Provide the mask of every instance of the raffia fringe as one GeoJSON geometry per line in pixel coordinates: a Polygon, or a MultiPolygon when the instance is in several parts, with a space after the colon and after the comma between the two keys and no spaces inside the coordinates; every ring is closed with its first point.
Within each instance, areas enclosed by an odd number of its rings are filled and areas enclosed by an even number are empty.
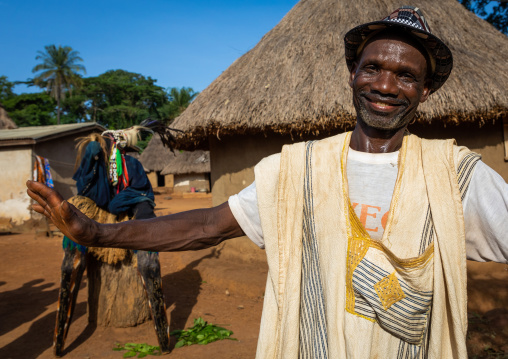
{"type": "MultiPolygon", "coordinates": [[[[122,222],[128,220],[128,215],[123,215],[119,216],[112,214],[107,211],[100,208],[96,205],[94,201],[86,197],[80,196],[75,196],[67,200],[88,217],[100,223],[107,223],[109,224],[122,222]]],[[[118,248],[89,247],[88,249],[89,253],[92,253],[95,257],[103,262],[110,264],[115,264],[125,259],[129,254],[129,250],[118,248]]]]}

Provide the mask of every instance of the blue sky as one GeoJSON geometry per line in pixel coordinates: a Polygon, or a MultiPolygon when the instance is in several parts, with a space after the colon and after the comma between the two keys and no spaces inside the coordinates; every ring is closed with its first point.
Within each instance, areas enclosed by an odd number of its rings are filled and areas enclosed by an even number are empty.
{"type": "MultiPolygon", "coordinates": [[[[295,4],[298,0],[237,0],[196,1],[154,0],[147,1],[115,0],[64,1],[48,0],[0,0],[0,12],[2,16],[0,23],[0,76],[7,76],[10,81],[22,81],[33,77],[32,68],[38,63],[35,59],[38,50],[43,50],[46,45],[67,45],[78,51],[83,59],[87,72],[86,76],[96,76],[110,69],[121,69],[142,74],[158,80],[157,84],[163,87],[191,87],[201,92],[234,61],[257,44],[263,35],[275,26],[295,4]]],[[[15,88],[16,93],[40,91],[20,85],[15,88]]]]}

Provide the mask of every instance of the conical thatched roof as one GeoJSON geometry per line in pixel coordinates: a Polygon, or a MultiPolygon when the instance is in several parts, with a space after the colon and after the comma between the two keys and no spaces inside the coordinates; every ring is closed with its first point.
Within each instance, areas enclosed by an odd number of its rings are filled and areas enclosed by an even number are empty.
{"type": "MultiPolygon", "coordinates": [[[[274,132],[300,134],[344,129],[353,125],[355,121],[355,114],[347,81],[348,73],[344,57],[343,35],[350,29],[359,24],[383,18],[401,5],[400,0],[301,0],[255,47],[236,61],[199,95],[183,114],[176,119],[173,126],[186,131],[181,143],[185,145],[195,144],[206,146],[206,139],[209,134],[220,136],[227,134],[274,132]]],[[[424,2],[408,0],[405,5],[423,6],[423,11],[433,32],[448,44],[454,55],[454,69],[447,83],[419,108],[418,122],[440,121],[448,123],[493,121],[508,111],[508,95],[506,89],[508,74],[506,67],[508,56],[508,38],[488,23],[468,11],[456,0],[429,0],[424,2]]]]}
{"type": "Polygon", "coordinates": [[[204,151],[198,150],[196,151],[175,151],[176,155],[164,169],[161,173],[162,175],[175,174],[205,173],[211,172],[209,151],[204,151]]]}
{"type": "Polygon", "coordinates": [[[8,115],[4,108],[2,104],[0,102],[0,130],[3,129],[16,129],[17,127],[16,125],[8,115]]]}
{"type": "Polygon", "coordinates": [[[170,161],[174,159],[177,152],[176,150],[174,154],[171,150],[164,146],[161,140],[159,135],[154,135],[141,155],[140,154],[139,160],[142,164],[145,170],[152,171],[162,171],[166,165],[170,163],[170,161]]]}

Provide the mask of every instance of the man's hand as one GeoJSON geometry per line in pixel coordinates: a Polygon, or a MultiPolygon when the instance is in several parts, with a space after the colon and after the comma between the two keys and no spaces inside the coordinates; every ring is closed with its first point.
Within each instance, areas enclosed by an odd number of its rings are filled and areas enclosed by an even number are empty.
{"type": "Polygon", "coordinates": [[[27,192],[29,196],[37,202],[32,207],[35,211],[44,215],[49,219],[69,238],[85,246],[93,246],[96,240],[98,228],[98,223],[90,219],[61,197],[59,193],[41,183],[28,180],[26,184],[28,188],[27,192]]]}
{"type": "Polygon", "coordinates": [[[37,202],[33,207],[35,211],[44,215],[48,218],[67,236],[73,240],[85,246],[104,247],[112,247],[153,251],[171,251],[198,250],[217,245],[227,239],[245,235],[232,213],[227,202],[212,208],[198,209],[150,219],[128,221],[114,224],[101,224],[88,218],[71,204],[66,201],[55,191],[38,182],[27,181],[28,195],[37,202]]]}

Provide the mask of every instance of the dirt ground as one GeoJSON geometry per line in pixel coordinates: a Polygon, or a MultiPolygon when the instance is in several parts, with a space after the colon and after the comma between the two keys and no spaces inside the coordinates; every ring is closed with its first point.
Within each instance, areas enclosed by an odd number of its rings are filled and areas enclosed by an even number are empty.
{"type": "MultiPolygon", "coordinates": [[[[194,319],[200,316],[212,323],[224,326],[233,331],[238,341],[225,340],[205,345],[197,345],[175,349],[167,357],[176,358],[253,358],[255,354],[267,269],[265,265],[251,262],[240,262],[223,257],[220,246],[213,250],[176,253],[160,253],[163,287],[171,330],[191,327],[194,319]]],[[[55,321],[61,261],[63,256],[60,236],[50,238],[33,233],[0,235],[0,357],[9,359],[52,358],[52,336],[55,321]]],[[[508,266],[492,263],[468,263],[469,320],[468,347],[471,358],[508,358],[508,319],[508,266]]],[[[66,343],[65,358],[122,358],[122,352],[111,351],[115,344],[131,342],[158,345],[151,322],[129,328],[106,328],[89,326],[87,320],[87,283],[85,274],[79,294],[76,308],[66,343]]],[[[157,195],[156,199],[158,215],[211,206],[211,198],[169,199],[169,195],[157,195]]]]}

